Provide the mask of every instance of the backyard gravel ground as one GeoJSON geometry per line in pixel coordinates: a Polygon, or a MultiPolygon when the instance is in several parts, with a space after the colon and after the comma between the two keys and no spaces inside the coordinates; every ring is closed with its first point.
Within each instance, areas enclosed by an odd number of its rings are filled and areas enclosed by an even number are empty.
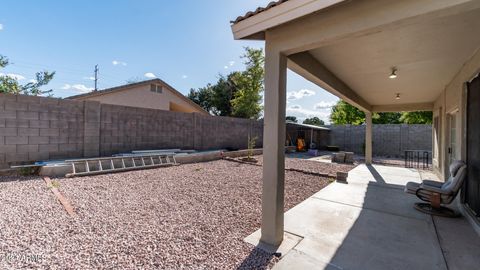
{"type": "MultiPolygon", "coordinates": [[[[347,172],[353,169],[357,165],[348,164],[326,163],[327,162],[314,161],[305,159],[295,158],[290,157],[286,156],[285,161],[285,169],[289,170],[302,171],[309,173],[334,176],[336,175],[336,172],[347,172]]],[[[260,162],[256,163],[261,166],[263,163],[263,155],[255,156],[255,158],[260,162]]]]}
{"type": "MultiPolygon", "coordinates": [[[[0,269],[25,268],[66,269],[262,269],[271,267],[277,259],[244,243],[243,239],[260,227],[261,209],[261,167],[222,160],[204,163],[190,164],[172,167],[78,178],[58,179],[59,189],[74,207],[78,217],[70,218],[40,177],[18,177],[10,176],[0,177],[0,269]]],[[[289,209],[326,186],[331,179],[293,171],[286,171],[285,208],[289,209]]],[[[302,160],[302,167],[314,168],[314,164],[306,166],[302,160]]]]}

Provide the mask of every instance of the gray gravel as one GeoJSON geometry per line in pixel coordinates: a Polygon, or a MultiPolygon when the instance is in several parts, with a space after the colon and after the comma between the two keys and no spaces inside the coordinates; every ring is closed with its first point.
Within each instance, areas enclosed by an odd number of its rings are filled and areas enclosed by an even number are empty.
{"type": "MultiPolygon", "coordinates": [[[[298,170],[310,173],[324,174],[332,176],[336,176],[336,172],[347,172],[353,169],[356,165],[347,164],[329,163],[296,158],[288,157],[288,155],[285,159],[285,169],[289,169],[298,170]]],[[[255,158],[260,162],[256,163],[261,166],[263,163],[263,155],[255,156],[255,158]]]]}
{"type": "MultiPolygon", "coordinates": [[[[255,249],[243,242],[243,238],[260,228],[261,206],[261,167],[220,160],[206,163],[190,164],[173,167],[79,178],[59,179],[60,185],[59,189],[72,204],[78,215],[74,220],[69,217],[40,178],[0,177],[0,195],[0,253],[5,254],[20,254],[22,259],[29,258],[29,263],[18,258],[0,259],[0,269],[16,268],[77,269],[228,269],[236,268],[251,269],[269,268],[276,261],[275,257],[255,249]]],[[[286,173],[286,209],[291,208],[327,185],[328,179],[297,172],[286,173]]]]}

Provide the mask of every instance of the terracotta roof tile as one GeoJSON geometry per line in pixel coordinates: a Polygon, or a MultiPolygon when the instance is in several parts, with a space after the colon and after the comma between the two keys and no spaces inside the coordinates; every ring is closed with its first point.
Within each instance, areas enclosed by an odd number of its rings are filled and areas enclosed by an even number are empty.
{"type": "Polygon", "coordinates": [[[283,3],[288,1],[290,0],[279,0],[277,1],[273,1],[269,3],[266,7],[259,7],[254,11],[250,11],[245,14],[245,15],[237,17],[234,21],[231,21],[232,24],[235,24],[246,19],[256,15],[260,13],[270,9],[283,3]]]}

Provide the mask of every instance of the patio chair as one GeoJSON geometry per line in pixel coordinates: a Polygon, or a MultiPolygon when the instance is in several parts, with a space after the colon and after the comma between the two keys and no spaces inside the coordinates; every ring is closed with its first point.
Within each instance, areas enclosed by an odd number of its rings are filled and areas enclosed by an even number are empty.
{"type": "Polygon", "coordinates": [[[442,204],[450,204],[456,197],[462,185],[466,175],[466,164],[462,161],[456,160],[449,166],[450,176],[445,183],[429,180],[422,181],[422,183],[408,182],[405,188],[405,193],[413,194],[423,201],[428,203],[415,203],[414,207],[418,210],[424,213],[441,216],[450,217],[457,216],[456,212],[449,208],[442,206],[442,204]]]}

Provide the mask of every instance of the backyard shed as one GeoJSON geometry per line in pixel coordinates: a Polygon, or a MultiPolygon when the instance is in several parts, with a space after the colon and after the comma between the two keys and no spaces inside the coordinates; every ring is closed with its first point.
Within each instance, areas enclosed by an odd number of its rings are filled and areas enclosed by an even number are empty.
{"type": "Polygon", "coordinates": [[[330,135],[330,129],[326,127],[317,126],[313,125],[296,123],[291,121],[286,121],[286,127],[287,145],[296,145],[297,139],[304,139],[306,144],[307,148],[311,148],[320,150],[324,149],[329,144],[330,140],[329,133],[330,135]],[[312,142],[315,146],[311,147],[312,142]]]}

